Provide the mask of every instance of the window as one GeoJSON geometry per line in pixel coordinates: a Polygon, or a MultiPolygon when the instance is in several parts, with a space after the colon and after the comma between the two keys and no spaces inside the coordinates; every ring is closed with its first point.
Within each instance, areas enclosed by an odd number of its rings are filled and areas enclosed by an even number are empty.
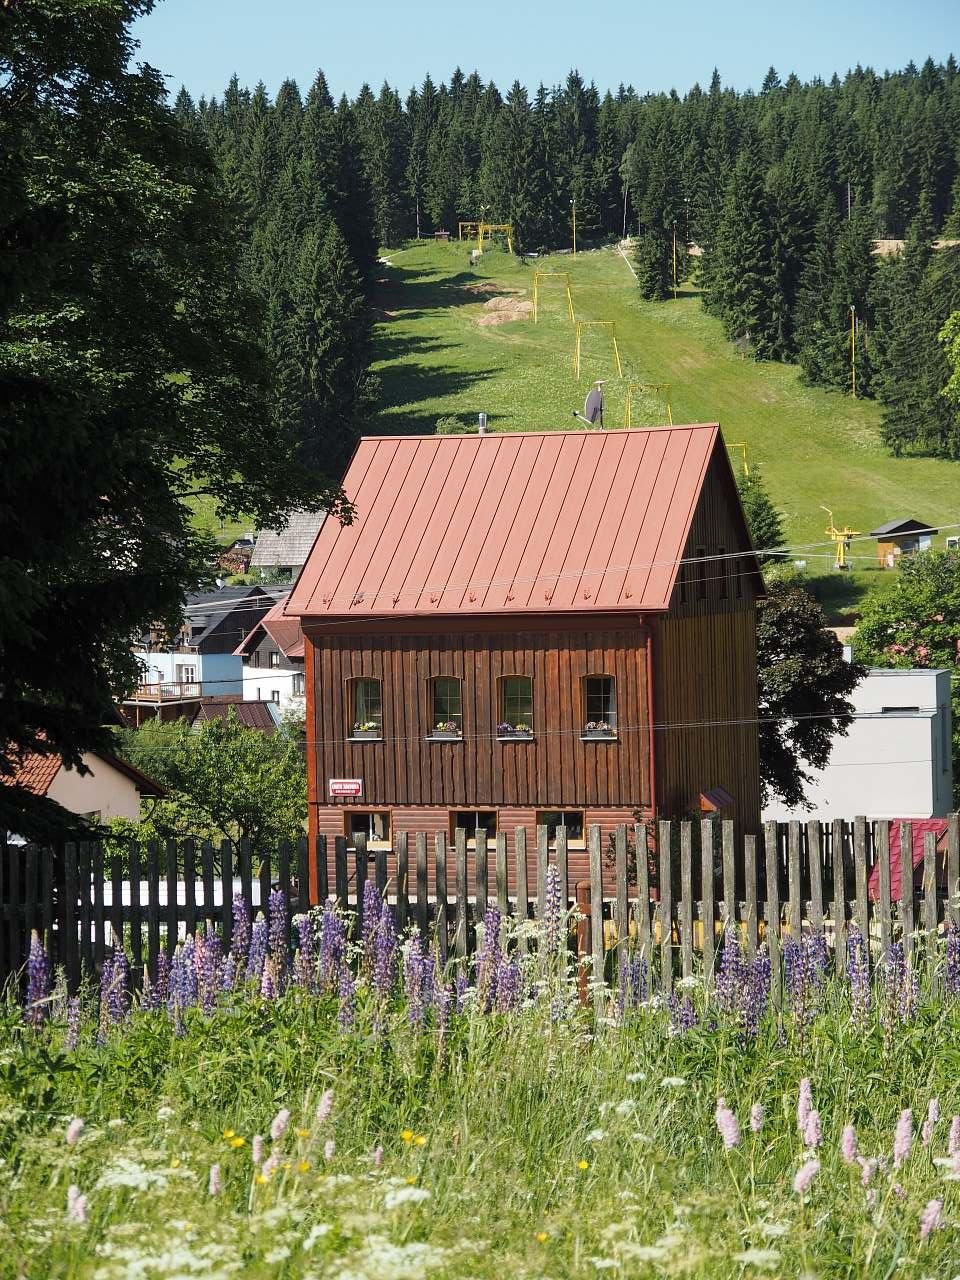
{"type": "Polygon", "coordinates": [[[455,837],[455,831],[459,828],[465,829],[467,833],[467,848],[476,848],[476,835],[477,830],[486,830],[488,842],[492,845],[497,833],[497,815],[495,811],[453,811],[450,816],[450,832],[451,842],[455,837]]]}
{"type": "Polygon", "coordinates": [[[379,735],[382,731],[382,689],[380,680],[372,678],[357,678],[350,681],[349,697],[352,719],[352,728],[355,733],[375,734],[379,735]]]}
{"type": "Polygon", "coordinates": [[[533,726],[533,699],[532,678],[527,676],[503,676],[500,682],[501,703],[500,712],[501,727],[508,726],[513,729],[522,727],[530,730],[533,726]]]}
{"type": "Polygon", "coordinates": [[[271,692],[271,700],[274,705],[279,705],[281,701],[281,693],[279,689],[272,689],[271,692]]]}
{"type": "Polygon", "coordinates": [[[604,729],[612,731],[616,728],[617,720],[615,679],[609,676],[587,676],[584,680],[584,728],[600,731],[604,729]]]}
{"type": "Polygon", "coordinates": [[[584,825],[584,811],[539,811],[535,814],[537,827],[542,825],[547,827],[550,845],[555,846],[557,828],[563,827],[567,830],[568,847],[577,848],[585,848],[584,825]]]}
{"type": "Polygon", "coordinates": [[[268,656],[268,664],[270,668],[279,668],[280,664],[280,653],[276,650],[270,650],[268,656]]]}
{"type": "Polygon", "coordinates": [[[187,664],[176,664],[176,682],[181,683],[195,683],[197,679],[197,669],[195,665],[187,664]]]}
{"type": "Polygon", "coordinates": [[[369,811],[367,812],[351,812],[346,815],[345,822],[348,843],[352,848],[355,842],[354,837],[358,834],[366,835],[368,848],[381,848],[390,846],[390,813],[383,811],[369,811]]]}
{"type": "Polygon", "coordinates": [[[450,732],[461,733],[463,721],[462,710],[462,692],[460,678],[439,676],[431,679],[429,692],[430,704],[430,729],[435,732],[441,725],[450,732]]]}
{"type": "Polygon", "coordinates": [[[292,694],[295,696],[303,696],[305,693],[305,674],[301,672],[293,674],[291,683],[292,687],[292,694]]]}

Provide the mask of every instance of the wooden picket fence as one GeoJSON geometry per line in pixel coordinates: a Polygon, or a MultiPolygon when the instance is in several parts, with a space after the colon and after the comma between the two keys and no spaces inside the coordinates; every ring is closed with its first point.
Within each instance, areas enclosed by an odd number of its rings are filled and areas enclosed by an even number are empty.
{"type": "MultiPolygon", "coordinates": [[[[670,994],[677,976],[712,975],[724,931],[736,927],[748,957],[765,943],[778,976],[786,939],[820,935],[839,973],[845,967],[847,926],[855,921],[876,963],[895,939],[902,942],[907,960],[933,965],[937,948],[931,945],[948,920],[960,926],[960,821],[955,814],[948,821],[946,849],[939,853],[934,834],[925,835],[921,885],[905,875],[896,901],[891,895],[890,823],[865,820],[766,824],[762,834],[737,837],[733,822],[668,822],[617,828],[605,842],[599,826],[588,828],[586,852],[575,855],[588,875],[574,880],[565,828],[551,841],[546,827],[515,830],[509,866],[507,835],[457,830],[455,836],[397,833],[391,848],[368,850],[361,836],[351,848],[343,838],[280,845],[275,852],[253,851],[248,843],[131,845],[126,859],[105,856],[99,844],[0,848],[0,982],[23,971],[32,930],[38,930],[75,991],[83,973],[96,974],[116,941],[123,938],[136,978],[199,926],[218,927],[227,947],[233,933],[233,895],[239,892],[255,914],[265,907],[271,890],[282,891],[288,941],[293,916],[332,899],[355,916],[360,929],[366,880],[393,906],[399,930],[412,924],[435,941],[443,961],[468,956],[474,947],[476,923],[491,905],[520,920],[541,915],[550,865],[555,865],[565,902],[581,909],[576,942],[597,981],[610,974],[607,953],[620,945],[640,950],[664,994],[670,994]]],[[[902,823],[900,848],[912,852],[912,826],[902,823]]]]}

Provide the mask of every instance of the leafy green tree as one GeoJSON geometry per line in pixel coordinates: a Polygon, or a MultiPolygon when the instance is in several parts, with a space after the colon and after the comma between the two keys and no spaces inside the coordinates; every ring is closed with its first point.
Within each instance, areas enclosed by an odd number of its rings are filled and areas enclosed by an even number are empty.
{"type": "Polygon", "coordinates": [[[842,646],[826,628],[826,619],[818,602],[803,588],[793,583],[769,583],[766,597],[758,602],[757,624],[761,781],[764,799],[775,793],[790,807],[805,807],[804,790],[811,778],[810,770],[826,766],[834,737],[845,734],[853,718],[853,707],[847,699],[866,672],[862,666],[844,660],[842,646]]]}
{"type": "Polygon", "coordinates": [[[895,589],[866,599],[854,639],[857,659],[871,666],[902,668],[946,668],[952,672],[953,770],[956,803],[960,803],[960,666],[960,551],[946,550],[916,554],[901,564],[895,589]]]}
{"type": "Polygon", "coordinates": [[[306,776],[302,736],[293,725],[282,724],[273,735],[245,726],[231,710],[226,718],[206,720],[195,730],[183,719],[173,722],[149,721],[137,729],[122,732],[120,747],[123,757],[165,786],[169,797],[157,801],[143,823],[131,831],[129,824],[114,825],[114,833],[143,840],[177,838],[250,840],[255,851],[274,848],[279,841],[302,836],[307,815],[306,776]]]}
{"type": "Polygon", "coordinates": [[[748,475],[742,472],[737,478],[737,487],[753,544],[760,552],[759,560],[762,564],[778,559],[776,552],[785,545],[781,514],[774,504],[763,481],[759,467],[755,466],[748,475]]]}
{"type": "MultiPolygon", "coordinates": [[[[139,672],[128,639],[158,621],[177,627],[185,592],[206,577],[207,543],[191,522],[191,503],[203,495],[225,519],[241,513],[270,527],[293,507],[342,506],[339,486],[297,460],[298,436],[267,417],[268,372],[258,340],[262,318],[239,278],[235,249],[238,232],[208,154],[169,109],[160,73],[128,64],[135,51],[129,25],[151,7],[147,0],[48,0],[0,9],[0,519],[0,773],[11,773],[19,750],[55,751],[76,767],[86,749],[109,746],[112,701],[136,684],[139,672]]],[[[63,817],[14,787],[0,787],[0,828],[47,835],[63,817]]]]}

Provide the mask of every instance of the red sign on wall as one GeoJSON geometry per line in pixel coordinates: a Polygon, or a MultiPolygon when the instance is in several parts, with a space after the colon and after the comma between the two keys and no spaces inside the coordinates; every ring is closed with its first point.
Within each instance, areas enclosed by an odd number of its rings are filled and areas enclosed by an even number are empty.
{"type": "Polygon", "coordinates": [[[334,797],[351,797],[358,798],[362,796],[363,786],[362,779],[329,779],[329,796],[334,797]]]}

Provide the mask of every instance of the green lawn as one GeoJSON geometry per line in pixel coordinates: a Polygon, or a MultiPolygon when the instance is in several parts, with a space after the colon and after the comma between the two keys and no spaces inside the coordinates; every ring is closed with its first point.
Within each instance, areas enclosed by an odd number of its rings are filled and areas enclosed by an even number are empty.
{"type": "MultiPolygon", "coordinates": [[[[580,383],[573,374],[573,334],[558,283],[542,290],[540,323],[528,319],[491,327],[478,326],[486,298],[476,286],[531,296],[534,269],[499,251],[488,251],[476,271],[469,269],[467,245],[422,243],[391,252],[378,293],[377,363],[383,407],[379,430],[398,433],[431,432],[440,416],[457,415],[470,424],[484,410],[495,430],[568,428],[593,378],[606,378],[606,426],[623,425],[626,380],[670,384],[674,423],[719,421],[728,442],[746,442],[749,465],[760,464],[773,497],[785,514],[787,537],[813,573],[828,574],[833,552],[821,545],[827,518],[820,505],[832,507],[836,522],[866,532],[888,519],[906,515],[942,524],[958,521],[956,465],[926,458],[893,459],[880,445],[878,405],[801,384],[797,367],[746,360],[724,337],[719,323],[705,314],[695,290],[687,286],[676,302],[640,302],[632,276],[621,256],[612,249],[541,259],[542,270],[569,272],[577,318],[615,321],[625,380],[618,378],[608,337],[598,329],[585,336],[580,383]]],[[[866,591],[889,585],[892,576],[873,569],[875,543],[854,544],[855,555],[865,557],[852,580],[823,582],[821,593],[832,609],[842,611],[866,591]]],[[[648,395],[634,400],[632,425],[665,423],[665,403],[648,395]]]]}

